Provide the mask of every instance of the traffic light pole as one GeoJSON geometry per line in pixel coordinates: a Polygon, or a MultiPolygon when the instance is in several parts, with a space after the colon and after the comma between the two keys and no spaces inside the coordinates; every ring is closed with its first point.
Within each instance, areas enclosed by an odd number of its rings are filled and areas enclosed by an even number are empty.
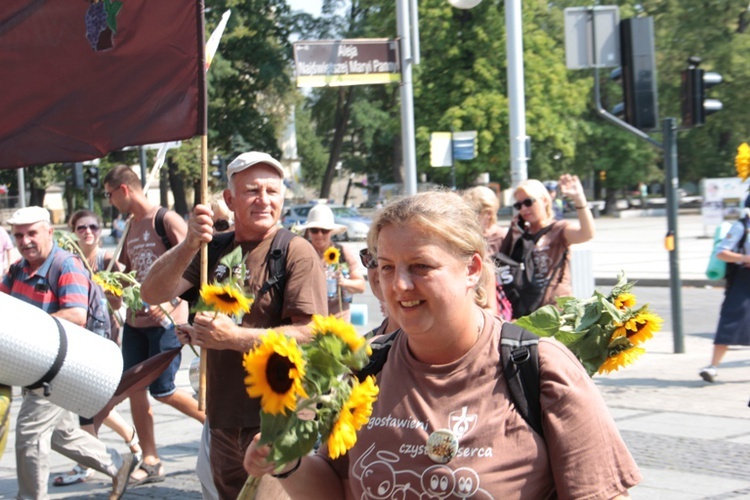
{"type": "Polygon", "coordinates": [[[674,353],[685,353],[682,322],[681,279],[680,277],[677,239],[678,232],[677,216],[679,205],[679,194],[678,189],[679,185],[677,151],[677,124],[675,118],[671,117],[663,120],[664,157],[666,178],[668,230],[667,248],[669,253],[671,303],[674,353]]]}
{"type": "Polygon", "coordinates": [[[658,148],[664,153],[667,199],[667,214],[668,222],[667,245],[669,253],[671,306],[674,353],[685,353],[682,317],[681,280],[679,271],[678,248],[678,237],[677,218],[679,202],[677,189],[679,185],[677,155],[677,127],[675,118],[667,118],[663,120],[663,143],[658,142],[642,131],[623,121],[606,111],[601,104],[598,66],[594,70],[595,86],[594,84],[596,106],[598,113],[606,120],[630,132],[658,148]]]}

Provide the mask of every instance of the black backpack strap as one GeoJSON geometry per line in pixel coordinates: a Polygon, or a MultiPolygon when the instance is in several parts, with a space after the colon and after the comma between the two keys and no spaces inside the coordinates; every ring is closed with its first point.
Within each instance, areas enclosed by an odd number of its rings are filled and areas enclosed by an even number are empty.
{"type": "Polygon", "coordinates": [[[67,355],[67,348],[68,344],[66,335],[63,327],[60,321],[56,317],[51,316],[58,328],[59,338],[59,345],[56,357],[53,363],[47,372],[36,382],[26,387],[26,388],[31,390],[43,387],[44,389],[44,396],[48,398],[51,392],[50,384],[61,368],[67,355]]]}
{"type": "Polygon", "coordinates": [[[540,397],[540,382],[538,348],[539,337],[511,323],[507,322],[502,324],[501,341],[501,362],[512,399],[519,413],[535,432],[543,437],[542,419],[540,397]]]}
{"type": "Polygon", "coordinates": [[[258,297],[270,291],[274,286],[281,292],[283,292],[286,275],[286,258],[289,244],[296,235],[287,229],[280,228],[274,236],[272,242],[270,251],[267,258],[268,278],[263,284],[258,292],[258,297]]]}
{"type": "Polygon", "coordinates": [[[389,351],[397,335],[401,332],[400,328],[382,340],[378,339],[370,345],[372,352],[368,364],[356,373],[357,378],[361,382],[365,380],[367,376],[376,375],[381,371],[384,365],[387,360],[389,351]]]}
{"type": "Polygon", "coordinates": [[[167,250],[171,249],[172,245],[170,241],[167,236],[166,229],[164,223],[164,218],[169,209],[163,207],[159,207],[154,221],[154,225],[156,233],[160,238],[167,250]]]}

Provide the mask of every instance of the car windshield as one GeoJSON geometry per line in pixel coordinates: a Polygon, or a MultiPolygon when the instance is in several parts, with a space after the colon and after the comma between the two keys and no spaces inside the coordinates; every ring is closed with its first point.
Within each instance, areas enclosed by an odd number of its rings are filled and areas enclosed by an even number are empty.
{"type": "Polygon", "coordinates": [[[331,207],[335,217],[359,217],[360,215],[356,209],[348,207],[331,207]]]}

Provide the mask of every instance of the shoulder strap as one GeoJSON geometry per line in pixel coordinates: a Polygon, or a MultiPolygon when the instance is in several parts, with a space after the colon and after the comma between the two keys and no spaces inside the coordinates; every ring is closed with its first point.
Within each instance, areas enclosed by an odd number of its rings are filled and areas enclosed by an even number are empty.
{"type": "Polygon", "coordinates": [[[279,228],[273,238],[267,260],[268,274],[268,278],[263,284],[258,292],[259,296],[266,293],[276,285],[279,290],[283,291],[286,274],[286,258],[289,244],[296,235],[289,230],[279,228]]]}
{"type": "Polygon", "coordinates": [[[386,337],[385,339],[374,342],[370,345],[372,352],[368,364],[356,373],[357,378],[361,382],[365,380],[367,376],[379,374],[387,360],[389,351],[396,337],[401,332],[400,328],[386,337]]]}
{"type": "Polygon", "coordinates": [[[167,250],[171,249],[172,245],[169,239],[168,239],[164,223],[164,218],[169,209],[163,207],[159,207],[159,208],[155,217],[154,224],[155,230],[157,234],[161,239],[167,250]]]}
{"type": "Polygon", "coordinates": [[[502,324],[501,343],[501,361],[508,386],[516,409],[533,430],[543,437],[543,429],[541,423],[540,383],[539,369],[538,348],[539,337],[511,323],[507,322],[502,324]]]}
{"type": "Polygon", "coordinates": [[[36,382],[28,386],[27,389],[37,389],[43,386],[44,390],[44,396],[48,398],[51,393],[50,383],[55,378],[62,366],[67,354],[67,348],[68,344],[67,340],[67,336],[61,323],[55,316],[51,316],[57,325],[59,336],[59,345],[56,357],[53,363],[47,372],[36,382]]]}
{"type": "MultiPolygon", "coordinates": [[[[225,252],[226,248],[230,246],[234,240],[234,232],[226,232],[214,235],[212,241],[208,245],[207,269],[209,273],[214,269],[225,252]]],[[[192,306],[198,300],[199,294],[199,286],[194,286],[184,292],[179,297],[186,301],[192,306]]]]}

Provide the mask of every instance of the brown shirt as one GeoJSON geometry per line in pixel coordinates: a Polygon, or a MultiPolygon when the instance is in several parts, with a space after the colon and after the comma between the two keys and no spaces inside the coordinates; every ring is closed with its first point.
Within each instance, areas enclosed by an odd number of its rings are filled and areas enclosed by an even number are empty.
{"type": "MultiPolygon", "coordinates": [[[[247,279],[245,284],[256,297],[250,312],[243,317],[242,326],[256,328],[269,328],[289,324],[294,316],[309,316],[315,314],[327,315],[327,303],[325,279],[322,263],[314,249],[304,238],[296,237],[290,241],[286,259],[286,280],[283,292],[273,288],[267,293],[257,298],[257,292],[268,278],[266,261],[274,236],[270,236],[259,242],[242,242],[243,250],[246,254],[247,279]]],[[[207,411],[211,428],[255,427],[260,425],[259,400],[248,397],[244,384],[245,373],[242,363],[243,353],[229,350],[207,350],[208,371],[207,376],[207,411]]],[[[200,263],[198,255],[182,276],[196,287],[200,282],[200,263]]],[[[233,242],[224,253],[230,253],[239,243],[233,242]]],[[[209,269],[209,283],[214,280],[214,269],[209,269]]]]}
{"type": "MultiPolygon", "coordinates": [[[[139,222],[132,218],[119,261],[125,266],[125,272],[136,271],[136,278],[140,283],[144,280],[154,262],[168,250],[155,230],[155,218],[160,206],[154,206],[150,212],[139,222]]],[[[165,214],[164,221],[164,226],[167,237],[174,247],[185,238],[187,227],[185,222],[177,213],[170,211],[165,214]]],[[[146,328],[159,326],[158,322],[154,320],[144,311],[135,312],[128,310],[126,324],[136,328],[146,328]]],[[[176,324],[185,323],[188,317],[188,306],[183,300],[173,311],[169,308],[170,315],[176,324]]]]}
{"type": "MultiPolygon", "coordinates": [[[[365,498],[367,492],[378,492],[378,498],[586,499],[609,499],[638,483],[641,475],[621,437],[596,386],[569,350],[553,339],[541,339],[539,346],[541,401],[545,439],[535,433],[515,410],[500,364],[500,322],[485,314],[485,327],[478,341],[466,355],[447,365],[432,365],[421,363],[411,355],[407,345],[407,334],[400,334],[392,346],[388,359],[377,378],[381,389],[370,420],[357,435],[357,443],[344,457],[331,462],[337,473],[349,483],[347,498],[365,498]],[[459,440],[458,454],[448,464],[438,464],[425,454],[425,445],[429,436],[438,429],[449,429],[459,440]]],[[[327,448],[323,447],[319,454],[326,456],[327,448]]]]}

